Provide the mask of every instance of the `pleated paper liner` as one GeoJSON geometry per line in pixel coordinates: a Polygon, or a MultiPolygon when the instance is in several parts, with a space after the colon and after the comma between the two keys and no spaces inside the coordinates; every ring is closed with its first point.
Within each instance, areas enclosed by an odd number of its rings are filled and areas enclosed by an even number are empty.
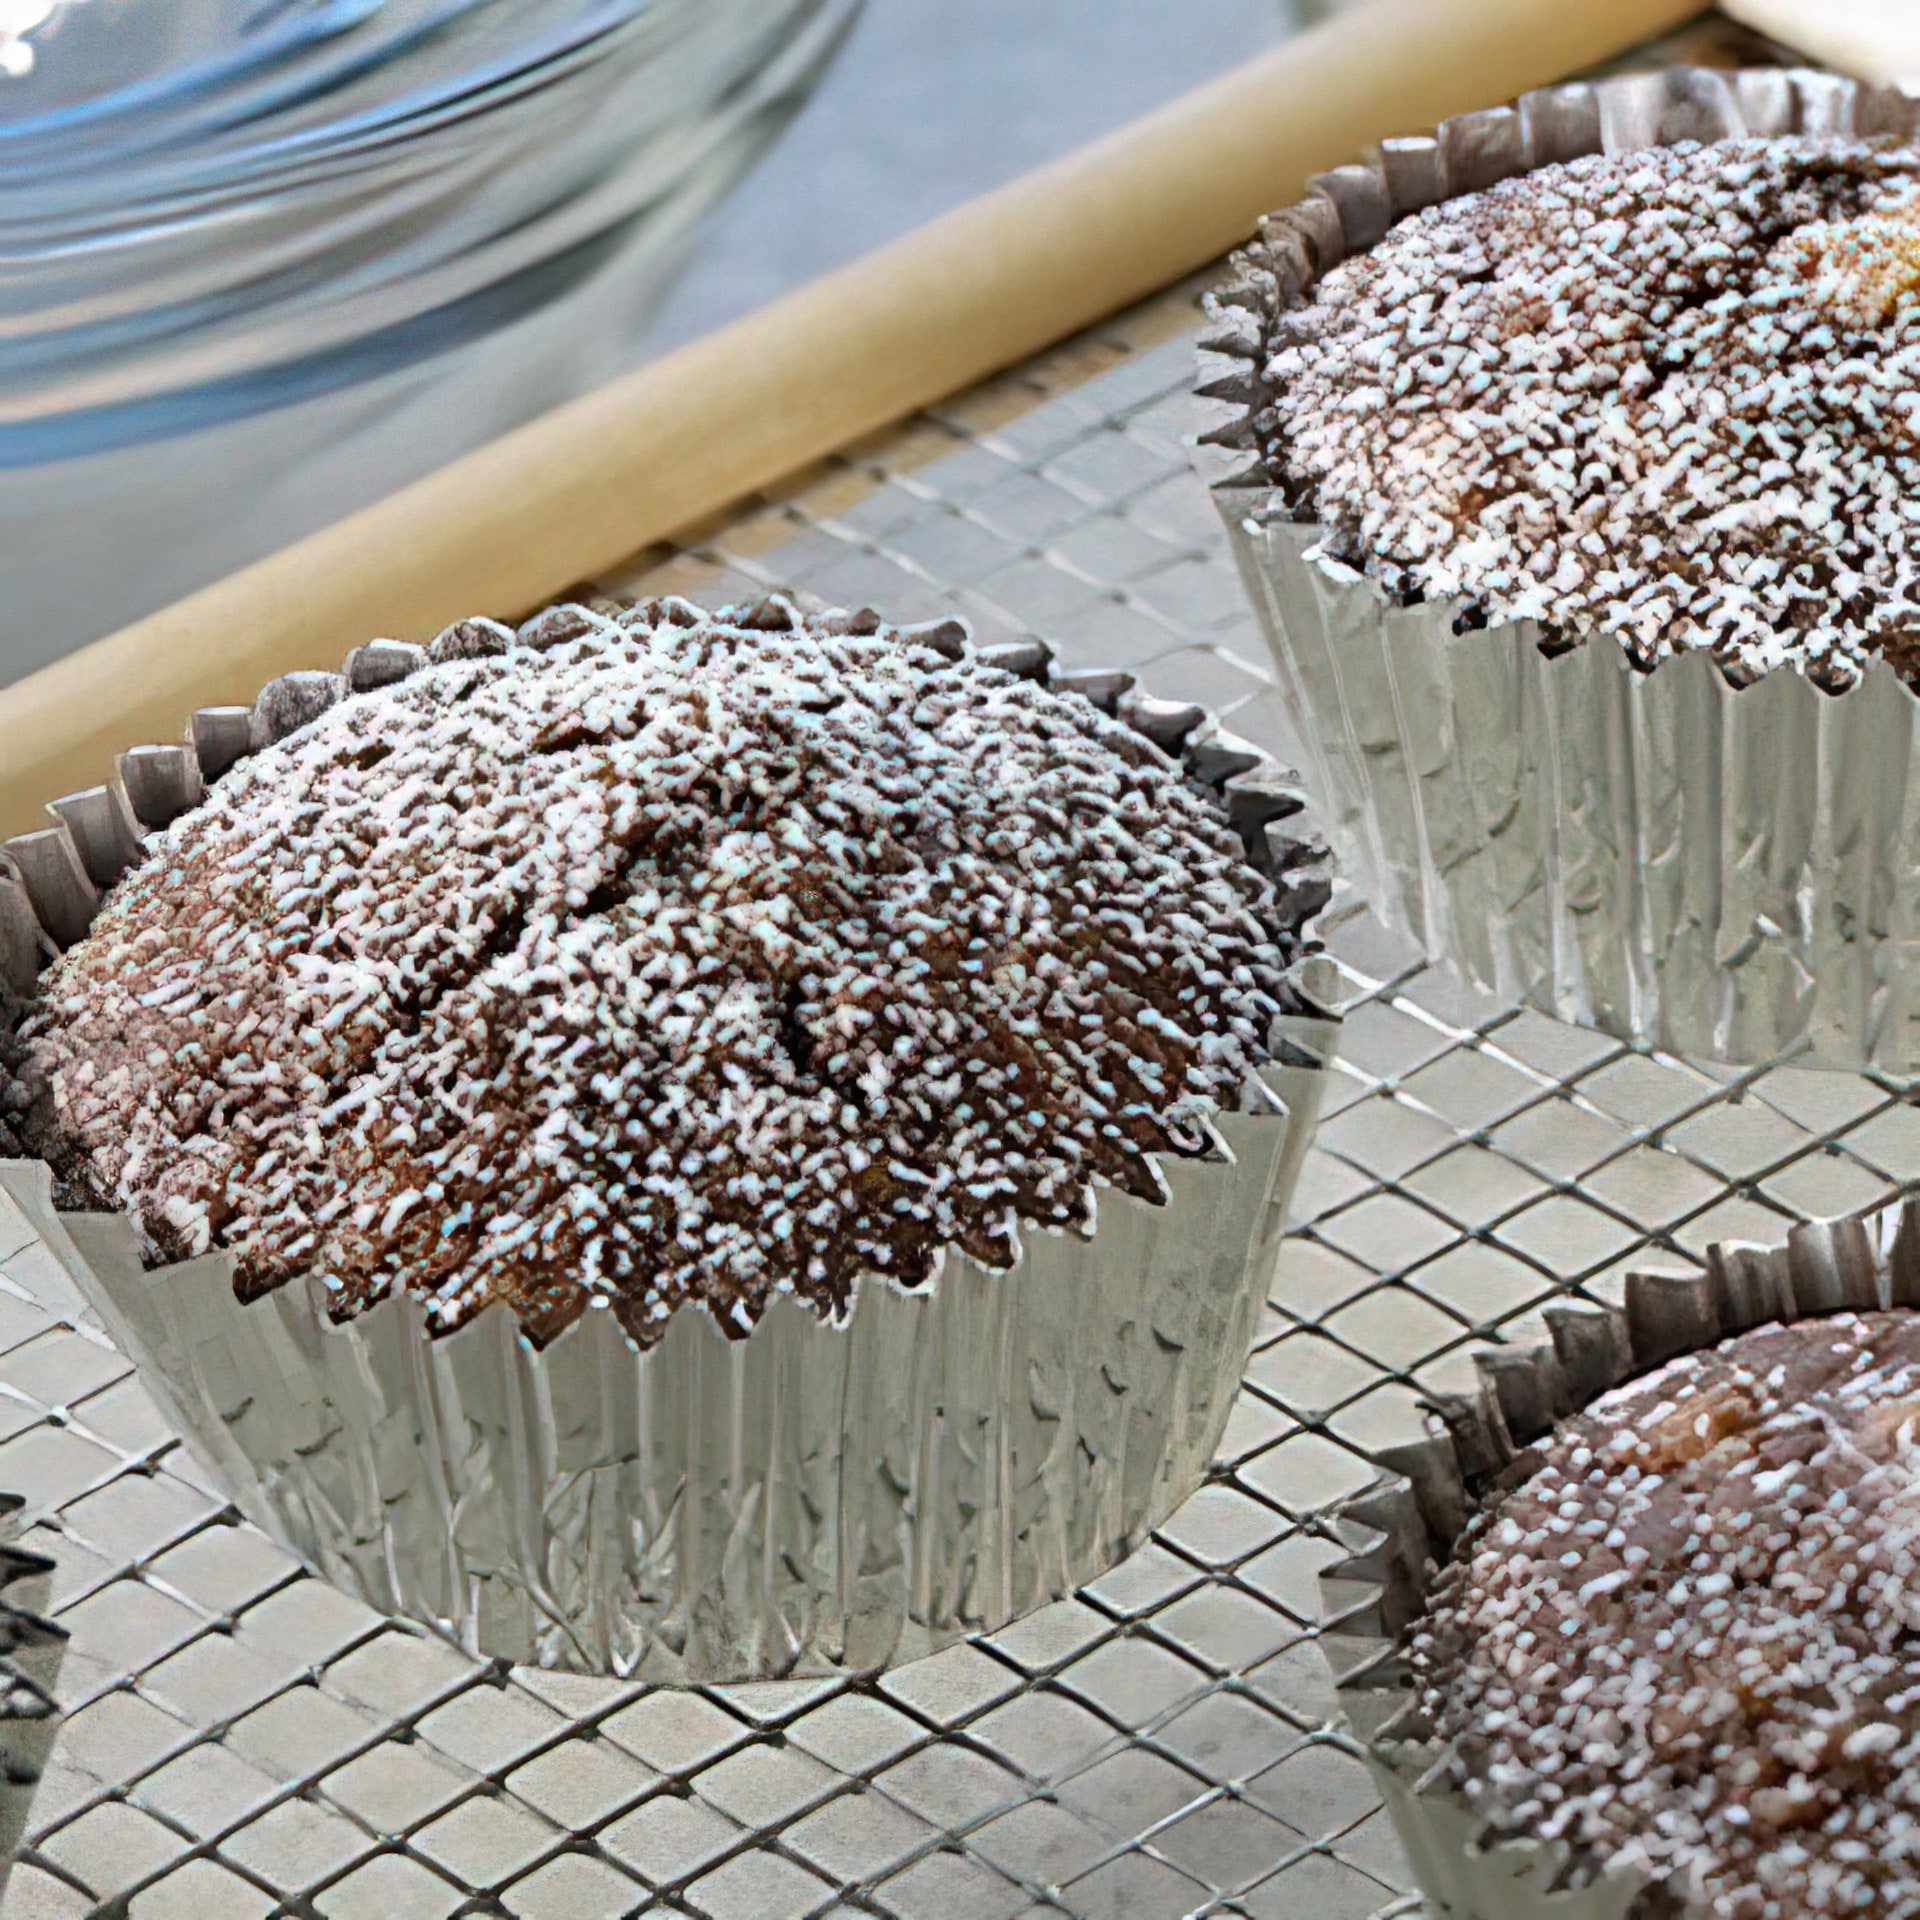
{"type": "MultiPolygon", "coordinates": [[[[687,1683],[873,1668],[913,1658],[1062,1596],[1114,1564],[1199,1486],[1236,1394],[1315,1117],[1336,1025],[1315,1002],[1319,962],[1307,960],[1245,1111],[1219,1115],[1210,1157],[1162,1161],[1172,1199],[1159,1208],[1103,1188],[1091,1239],[1030,1230],[1012,1270],[992,1273],[950,1248],[934,1284],[912,1293],[869,1275],[840,1325],[779,1299],[746,1339],[726,1339],[703,1306],[681,1307],[654,1348],[636,1352],[607,1314],[590,1314],[540,1352],[501,1305],[450,1336],[429,1338],[418,1302],[401,1294],[336,1327],[313,1280],[240,1305],[224,1253],[148,1272],[123,1217],[55,1214],[47,1176],[28,1209],[182,1436],[242,1513],[336,1584],[484,1656],[687,1683]]],[[[421,669],[423,650],[378,643],[355,651],[342,675],[294,674],[268,686],[253,707],[197,713],[189,742],[127,754],[117,783],[55,803],[56,824],[9,846],[15,876],[0,891],[24,992],[27,961],[81,933],[99,894],[138,852],[133,823],[162,828],[232,764],[354,692],[421,669]]],[[[1054,673],[1046,647],[1027,640],[973,656],[1081,693],[1177,758],[1191,780],[1214,790],[1299,931],[1327,899],[1324,849],[1302,827],[1304,796],[1293,776],[1197,707],[1150,699],[1123,673],[1054,673]]],[[[617,610],[551,608],[519,631],[523,645],[589,645],[617,610]]],[[[950,621],[908,635],[958,655],[965,631],[950,621]]],[[[782,618],[777,600],[736,612],[760,626],[782,618]]]]}
{"type": "Polygon", "coordinates": [[[1347,1554],[1321,1572],[1324,1647],[1350,1724],[1367,1745],[1370,1769],[1435,1920],[1627,1920],[1679,1911],[1639,1872],[1605,1865],[1589,1878],[1567,1842],[1497,1839],[1446,1775],[1447,1751],[1413,1697],[1403,1641],[1426,1605],[1429,1573],[1449,1560],[1484,1491],[1524,1448],[1619,1384],[1753,1328],[1853,1311],[1920,1307],[1920,1197],[1866,1215],[1796,1227],[1781,1247],[1722,1242],[1707,1249],[1705,1272],[1686,1275],[1632,1273],[1626,1279],[1623,1311],[1567,1304],[1545,1308],[1546,1340],[1476,1352],[1477,1391],[1435,1398],[1423,1430],[1376,1451],[1383,1475],[1339,1508],[1333,1524],[1347,1554]]]}
{"type": "Polygon", "coordinates": [[[1561,1018],[1690,1058],[1755,1064],[1800,1047],[1806,1065],[1920,1067],[1920,745],[1914,693],[1878,662],[1852,691],[1830,696],[1785,669],[1736,691],[1707,656],[1677,657],[1641,674],[1610,637],[1547,658],[1533,623],[1483,624],[1464,601],[1398,605],[1367,577],[1319,555],[1320,527],[1293,521],[1265,466],[1254,420],[1268,402],[1267,322],[1343,258],[1373,246],[1401,215],[1552,162],[1655,145],[1744,135],[1913,133],[1915,107],[1905,96],[1816,71],[1679,69],[1538,90],[1509,106],[1447,120],[1429,137],[1384,140],[1373,158],[1320,175],[1306,200],[1268,220],[1214,307],[1205,396],[1227,403],[1231,416],[1204,438],[1245,458],[1213,491],[1272,652],[1315,797],[1345,875],[1379,918],[1482,987],[1561,1018]]]}

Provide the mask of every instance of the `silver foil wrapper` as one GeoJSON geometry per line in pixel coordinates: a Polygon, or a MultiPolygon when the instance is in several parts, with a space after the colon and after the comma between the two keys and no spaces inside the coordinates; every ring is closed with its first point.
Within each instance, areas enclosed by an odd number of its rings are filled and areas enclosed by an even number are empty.
{"type": "Polygon", "coordinates": [[[1672,141],[1746,134],[1912,132],[1913,104],[1830,74],[1681,70],[1543,90],[1510,107],[1448,121],[1432,138],[1385,141],[1377,160],[1324,175],[1307,201],[1270,221],[1217,306],[1208,348],[1228,370],[1201,388],[1233,411],[1206,440],[1256,459],[1213,489],[1274,659],[1310,786],[1344,874],[1376,916],[1482,987],[1563,1018],[1689,1058],[1753,1064],[1799,1048],[1807,1064],[1906,1072],[1920,1064],[1912,975],[1920,944],[1920,750],[1915,696],[1884,666],[1836,697],[1783,670],[1737,692],[1703,654],[1671,659],[1640,675],[1610,638],[1546,658],[1531,622],[1461,631],[1462,602],[1397,605],[1363,575],[1318,554],[1323,529],[1296,521],[1259,463],[1265,315],[1305,294],[1320,271],[1377,241],[1398,215],[1551,161],[1672,141]]]}
{"type": "Polygon", "coordinates": [[[1829,696],[1787,670],[1735,691],[1705,654],[1687,655],[1640,674],[1610,640],[1547,658],[1530,622],[1457,634],[1455,604],[1392,605],[1372,581],[1316,554],[1319,528],[1268,518],[1262,495],[1226,488],[1217,494],[1265,625],[1316,802],[1344,874],[1378,917],[1486,989],[1567,1020],[1690,1058],[1753,1064],[1802,1047],[1806,1064],[1907,1072],[1920,1063],[1920,702],[1881,664],[1848,694],[1829,696]]]}
{"type": "MultiPolygon", "coordinates": [[[[0,1894],[4,1894],[17,1849],[27,1829],[29,1811],[60,1722],[53,1689],[66,1651],[67,1632],[40,1615],[51,1594],[54,1563],[43,1556],[14,1546],[0,1546],[0,1894]]],[[[17,1495],[0,1496],[0,1515],[16,1514],[24,1504],[17,1495]]]]}
{"type": "Polygon", "coordinates": [[[656,1347],[636,1352],[607,1313],[593,1312],[540,1352],[499,1305],[451,1336],[429,1338],[418,1302],[403,1295],[335,1327],[313,1282],[239,1304],[226,1254],[147,1271],[122,1216],[54,1214],[46,1181],[33,1219],[202,1464],[245,1516],[348,1592],[430,1626],[476,1655],[686,1683],[870,1669],[916,1657],[1062,1596],[1118,1561],[1199,1485],[1235,1397],[1278,1249],[1286,1204],[1311,1134],[1331,1022],[1291,1019],[1287,1064],[1264,1070],[1274,1110],[1216,1119],[1230,1156],[1163,1162],[1172,1200],[1158,1207],[1103,1189],[1092,1239],[1030,1231],[1013,1270],[989,1272],[950,1250],[934,1284],[912,1293],[869,1279],[842,1325],[781,1299],[746,1339],[727,1339],[702,1307],[681,1308],[656,1347]]]}
{"type": "Polygon", "coordinates": [[[1649,1884],[1637,1873],[1617,1870],[1581,1888],[1555,1887],[1568,1860],[1564,1844],[1533,1842],[1481,1846],[1482,1823],[1462,1797],[1421,1784],[1437,1756],[1429,1744],[1377,1740],[1369,1754],[1369,1767],[1433,1920],[1638,1920],[1636,1906],[1649,1884]]]}
{"type": "Polygon", "coordinates": [[[1757,1326],[1838,1312],[1920,1307],[1920,1197],[1869,1214],[1796,1227],[1783,1247],[1724,1242],[1708,1248],[1705,1273],[1628,1275],[1624,1311],[1548,1307],[1546,1340],[1477,1354],[1479,1391],[1435,1401],[1424,1430],[1383,1451],[1392,1469],[1342,1507],[1333,1526],[1348,1552],[1321,1573],[1324,1646],[1355,1732],[1368,1743],[1369,1767],[1434,1920],[1636,1920],[1655,1911],[1665,1920],[1707,1920],[1702,1908],[1632,1867],[1577,1861],[1567,1843],[1493,1836],[1447,1769],[1450,1756],[1412,1694],[1403,1638],[1424,1607],[1429,1577],[1464,1530],[1472,1509],[1471,1489],[1490,1480],[1525,1446],[1617,1384],[1757,1326]]]}

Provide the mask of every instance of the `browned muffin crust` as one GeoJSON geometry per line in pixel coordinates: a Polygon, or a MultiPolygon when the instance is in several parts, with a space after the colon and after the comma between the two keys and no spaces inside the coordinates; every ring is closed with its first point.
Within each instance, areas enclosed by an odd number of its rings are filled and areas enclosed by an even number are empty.
{"type": "Polygon", "coordinates": [[[50,969],[18,1054],[24,1133],[83,1201],[129,1211],[156,1261],[231,1249],[244,1299],[312,1272],[345,1319],[398,1286],[420,1295],[438,1332],[505,1301],[539,1341],[601,1304],[643,1343],[690,1299],[744,1333],[780,1292],[838,1312],[863,1271],[921,1284],[949,1244],[995,1266],[1014,1258],[1021,1221],[1090,1233],[1097,1182],[1160,1198],[1153,1154],[1207,1151],[1206,1114],[1249,1099],[1299,928],[1246,858],[1217,795],[1088,701],[843,615],[804,622],[781,604],[712,617],[672,602],[612,621],[570,608],[520,631],[464,622],[411,679],[338,703],[231,774],[112,893],[90,935],[50,969]]]}
{"type": "Polygon", "coordinates": [[[1678,1910],[1736,1920],[1841,1914],[1887,1920],[1920,1912],[1920,1313],[1892,1312],[1766,1327],[1605,1395],[1508,1470],[1510,1489],[1476,1522],[1438,1582],[1411,1649],[1425,1708],[1452,1749],[1453,1777],[1498,1835],[1571,1841],[1584,1878],[1608,1861],[1644,1869],[1678,1910]]]}

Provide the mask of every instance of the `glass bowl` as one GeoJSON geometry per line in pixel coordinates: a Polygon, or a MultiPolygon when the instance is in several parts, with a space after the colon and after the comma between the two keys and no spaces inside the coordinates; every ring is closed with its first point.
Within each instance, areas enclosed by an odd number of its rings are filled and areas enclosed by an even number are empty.
{"type": "Polygon", "coordinates": [[[20,674],[400,485],[621,369],[692,227],[799,106],[848,28],[860,0],[0,0],[0,682],[20,674]]]}

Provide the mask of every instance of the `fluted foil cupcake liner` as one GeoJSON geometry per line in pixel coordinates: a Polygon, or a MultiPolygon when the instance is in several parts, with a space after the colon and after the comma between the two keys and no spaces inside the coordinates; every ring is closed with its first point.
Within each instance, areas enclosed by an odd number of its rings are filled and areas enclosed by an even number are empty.
{"type": "MultiPolygon", "coordinates": [[[[869,1275],[841,1323],[780,1297],[746,1338],[728,1338],[701,1305],[676,1310],[657,1346],[636,1351],[607,1312],[592,1312],[540,1351],[502,1305],[446,1336],[429,1336],[419,1302],[401,1294],[336,1327],[318,1282],[294,1282],[242,1306],[225,1253],[147,1271],[124,1217],[56,1213],[45,1167],[0,1162],[22,1203],[197,1458],[242,1513],[336,1585],[485,1657],[683,1683],[873,1670],[1008,1622],[1106,1571],[1199,1486],[1232,1406],[1273,1272],[1289,1198],[1311,1138],[1338,1022],[1304,1011],[1277,1019],[1254,1110],[1215,1116],[1216,1153],[1159,1160],[1171,1199],[1159,1207],[1102,1187],[1090,1239],[1029,1229],[1010,1271],[989,1271],[950,1248],[933,1283],[911,1292],[869,1275]]],[[[303,725],[336,700],[421,669],[423,650],[375,641],[334,674],[285,675],[248,708],[203,710],[184,745],[134,750],[112,784],[54,803],[55,825],[0,848],[0,971],[24,994],[44,957],[84,933],[102,892],[137,854],[139,827],[164,827],[241,757],[303,725]]],[[[1297,928],[1323,904],[1328,886],[1295,777],[1195,706],[1149,699],[1126,673],[1054,673],[1042,642],[980,649],[984,662],[1077,691],[1179,760],[1192,780],[1213,788],[1297,928]]],[[[573,645],[619,609],[551,608],[518,631],[521,645],[573,645]]],[[[1307,958],[1294,973],[1303,1009],[1332,986],[1327,962],[1307,958]]],[[[958,649],[963,631],[950,621],[908,635],[958,649]]]]}
{"type": "Polygon", "coordinates": [[[1257,456],[1213,489],[1273,657],[1310,786],[1346,878],[1380,919],[1480,986],[1564,1019],[1690,1058],[1754,1064],[1798,1048],[1807,1064],[1904,1072],[1920,1065],[1920,1012],[1910,980],[1920,948],[1920,767],[1915,695],[1880,664],[1849,692],[1829,696],[1786,669],[1736,691],[1705,654],[1671,658],[1644,675],[1604,636],[1548,659],[1530,621],[1477,629],[1464,601],[1397,605],[1371,580],[1319,553],[1324,528],[1295,521],[1261,465],[1253,423],[1266,381],[1263,319],[1347,254],[1371,247],[1400,215],[1548,162],[1681,140],[1793,132],[1912,132],[1914,107],[1902,97],[1825,73],[1673,71],[1542,90],[1509,107],[1448,121],[1431,138],[1384,141],[1376,160],[1323,175],[1308,200],[1269,221],[1218,304],[1207,348],[1228,366],[1201,389],[1234,409],[1207,442],[1257,456]]]}
{"type": "Polygon", "coordinates": [[[244,1514],[342,1588],[432,1627],[472,1652],[527,1663],[686,1682],[869,1669],[918,1656],[1067,1594],[1130,1551],[1199,1484],[1235,1397],[1317,1103],[1329,1023],[1296,1020],[1292,1064],[1265,1070],[1277,1110],[1216,1119],[1232,1158],[1163,1163],[1172,1200],[1158,1207],[1103,1189],[1092,1239],[1030,1231],[1011,1271],[989,1272],[950,1250],[934,1283],[915,1293],[869,1278],[842,1325],[781,1298],[746,1339],[727,1339],[703,1308],[681,1308],[656,1347],[636,1352],[607,1313],[592,1313],[537,1352],[502,1305],[450,1336],[430,1338],[419,1302],[404,1294],[336,1327],[318,1282],[296,1283],[242,1306],[225,1253],[148,1271],[123,1216],[54,1214],[48,1181],[32,1216],[192,1450],[244,1514]]]}
{"type": "Polygon", "coordinates": [[[1314,791],[1345,874],[1379,917],[1488,990],[1570,1021],[1691,1058],[1755,1064],[1804,1045],[1804,1063],[1907,1072],[1920,1061],[1920,702],[1879,663],[1851,693],[1829,696],[1788,670],[1736,692],[1705,654],[1684,655],[1640,674],[1612,642],[1596,641],[1548,659],[1530,623],[1456,635],[1453,604],[1392,605],[1371,580],[1317,556],[1318,528],[1263,519],[1257,500],[1227,490],[1237,552],[1259,599],[1314,791]]]}
{"type": "MultiPolygon", "coordinates": [[[[53,1691],[69,1637],[64,1629],[41,1616],[51,1594],[54,1561],[14,1545],[0,1545],[0,1894],[4,1894],[17,1850],[27,1828],[29,1812],[61,1720],[53,1691]]],[[[0,1495],[0,1527],[25,1505],[19,1495],[0,1495]]]]}
{"type": "Polygon", "coordinates": [[[1920,1308],[1920,1196],[1868,1214],[1795,1228],[1784,1247],[1724,1242],[1709,1248],[1702,1274],[1629,1274],[1623,1312],[1567,1305],[1545,1309],[1549,1339],[1477,1354],[1479,1391],[1434,1400],[1425,1432],[1382,1452],[1388,1471],[1339,1509],[1333,1525],[1348,1553],[1321,1573],[1325,1647],[1350,1721],[1367,1746],[1370,1770],[1434,1920],[1638,1920],[1654,1911],[1670,1920],[1694,1920],[1696,1909],[1634,1868],[1606,1864],[1595,1875],[1566,1842],[1497,1837],[1446,1773],[1450,1755],[1413,1699],[1401,1639],[1424,1609],[1429,1577],[1467,1527],[1475,1497],[1521,1450],[1616,1385],[1755,1327],[1849,1311],[1920,1308]]]}

